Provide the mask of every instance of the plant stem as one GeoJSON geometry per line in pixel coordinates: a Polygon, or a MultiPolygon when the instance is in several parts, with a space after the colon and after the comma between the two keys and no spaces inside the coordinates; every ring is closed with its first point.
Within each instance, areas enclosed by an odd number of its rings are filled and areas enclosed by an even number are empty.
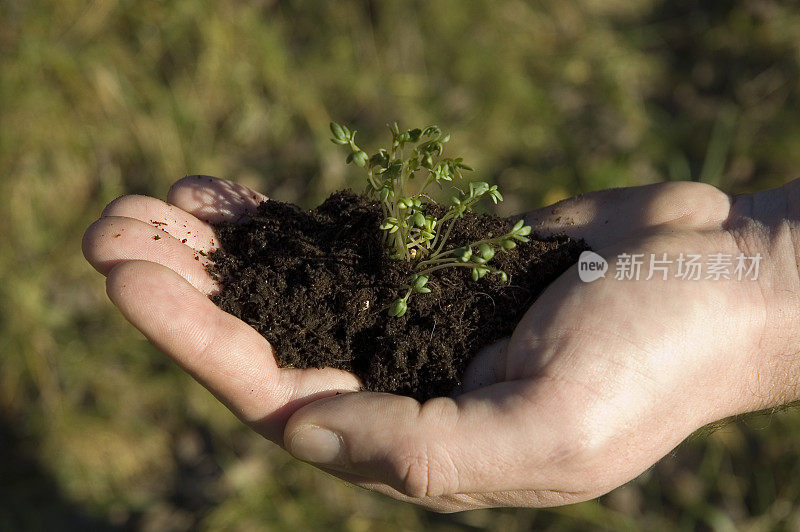
{"type": "Polygon", "coordinates": [[[436,256],[440,254],[442,249],[447,241],[450,235],[452,229],[456,222],[456,218],[452,217],[446,231],[444,234],[444,236],[439,244],[435,249],[432,256],[436,256]]]}
{"type": "Polygon", "coordinates": [[[479,265],[480,264],[470,263],[455,262],[449,263],[436,265],[425,269],[420,271],[414,271],[418,275],[426,275],[432,272],[446,268],[451,267],[485,268],[492,273],[500,272],[501,270],[485,264],[479,265]]]}
{"type": "MultiPolygon", "coordinates": [[[[421,261],[417,264],[416,268],[421,268],[444,263],[456,263],[463,262],[454,257],[442,258],[435,257],[421,261]]],[[[468,264],[467,262],[463,264],[468,264]]]]}

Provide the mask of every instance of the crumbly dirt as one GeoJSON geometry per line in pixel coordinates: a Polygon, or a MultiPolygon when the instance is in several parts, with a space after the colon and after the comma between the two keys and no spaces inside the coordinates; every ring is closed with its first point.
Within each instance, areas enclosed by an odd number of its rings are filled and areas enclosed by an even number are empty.
{"type": "MultiPolygon", "coordinates": [[[[491,264],[506,271],[511,279],[504,285],[495,274],[474,282],[469,268],[448,268],[431,273],[428,285],[430,294],[413,294],[404,317],[390,317],[386,310],[395,299],[403,295],[410,268],[407,262],[388,259],[383,249],[380,205],[364,197],[345,190],[332,195],[315,210],[305,211],[294,205],[271,200],[261,203],[255,215],[216,226],[221,248],[211,254],[210,272],[223,286],[212,298],[217,305],[251,325],[270,341],[281,367],[336,367],[356,373],[366,390],[391,392],[421,399],[450,395],[469,361],[479,349],[511,334],[514,328],[536,297],[588,248],[584,242],[561,236],[543,238],[538,236],[508,252],[498,251],[491,264]]],[[[469,213],[454,226],[448,245],[455,247],[508,232],[514,221],[484,214],[469,213]]],[[[441,207],[431,203],[426,209],[441,212],[441,207]]]]}

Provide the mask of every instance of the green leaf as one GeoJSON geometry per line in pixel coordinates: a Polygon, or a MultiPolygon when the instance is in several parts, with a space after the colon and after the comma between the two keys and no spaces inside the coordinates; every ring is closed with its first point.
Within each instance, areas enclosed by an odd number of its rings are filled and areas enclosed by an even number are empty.
{"type": "Polygon", "coordinates": [[[412,142],[417,142],[422,134],[422,130],[416,128],[407,132],[409,139],[412,142]]]}
{"type": "Polygon", "coordinates": [[[418,275],[413,279],[412,287],[414,291],[419,292],[427,283],[429,279],[427,275],[418,275]]]}
{"type": "Polygon", "coordinates": [[[385,149],[381,149],[370,158],[370,162],[372,166],[379,166],[384,168],[388,165],[389,159],[389,154],[385,149]]]}
{"type": "Polygon", "coordinates": [[[406,313],[407,309],[407,302],[405,298],[401,298],[394,301],[390,307],[389,311],[389,315],[395,317],[402,317],[406,313]]]}
{"type": "Polygon", "coordinates": [[[347,143],[348,138],[345,134],[345,130],[342,126],[335,122],[330,122],[330,128],[335,140],[333,142],[340,141],[345,141],[343,142],[338,142],[342,144],[347,143]]]}
{"type": "Polygon", "coordinates": [[[515,233],[523,227],[524,223],[524,221],[523,220],[519,220],[513,227],[511,232],[515,233]]]}
{"type": "Polygon", "coordinates": [[[354,163],[360,167],[365,167],[368,161],[368,156],[366,152],[360,150],[352,153],[352,159],[354,163]]]}
{"type": "Polygon", "coordinates": [[[464,262],[469,262],[472,256],[472,249],[469,247],[463,247],[455,250],[455,254],[459,261],[464,262]]]}
{"type": "Polygon", "coordinates": [[[479,251],[480,255],[484,260],[489,261],[494,257],[495,253],[494,249],[488,244],[484,243],[479,246],[479,251]]]}
{"type": "Polygon", "coordinates": [[[488,183],[478,181],[480,182],[472,182],[469,184],[470,196],[472,198],[481,196],[486,193],[489,189],[488,183]]]}
{"type": "Polygon", "coordinates": [[[396,232],[399,228],[399,222],[397,218],[389,217],[384,220],[380,226],[380,229],[384,230],[388,230],[390,234],[396,232]]]}
{"type": "Polygon", "coordinates": [[[489,192],[490,197],[495,204],[499,202],[499,201],[503,201],[503,198],[496,185],[495,185],[491,187],[490,188],[488,192],[489,192]]]}
{"type": "Polygon", "coordinates": [[[472,277],[474,281],[477,281],[485,276],[489,271],[487,268],[481,267],[476,267],[472,269],[472,277]]]}
{"type": "Polygon", "coordinates": [[[424,227],[426,222],[425,216],[420,212],[416,211],[413,216],[413,218],[414,224],[418,227],[424,227]]]}
{"type": "Polygon", "coordinates": [[[387,179],[393,180],[399,178],[401,174],[403,164],[401,160],[395,160],[391,161],[382,173],[383,176],[387,179]]]}
{"type": "Polygon", "coordinates": [[[503,240],[500,245],[505,250],[510,250],[515,248],[517,243],[510,239],[507,240],[503,240]]]}
{"type": "Polygon", "coordinates": [[[423,130],[423,135],[428,137],[437,136],[441,134],[441,132],[437,125],[431,125],[427,127],[426,127],[424,131],[423,130]]]}

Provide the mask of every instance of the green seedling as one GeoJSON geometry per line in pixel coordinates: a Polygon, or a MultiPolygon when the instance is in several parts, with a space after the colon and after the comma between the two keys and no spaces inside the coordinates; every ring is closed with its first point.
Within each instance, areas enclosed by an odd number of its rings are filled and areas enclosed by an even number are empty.
{"type": "Polygon", "coordinates": [[[410,295],[430,293],[431,289],[427,285],[431,273],[445,268],[456,267],[469,268],[475,282],[489,274],[497,275],[502,282],[508,282],[508,274],[490,264],[496,253],[511,250],[520,242],[527,242],[532,228],[519,220],[509,232],[503,235],[478,241],[459,248],[448,248],[448,240],[455,222],[485,197],[496,203],[503,199],[497,187],[481,181],[470,182],[464,191],[452,183],[463,178],[463,172],[473,170],[459,158],[443,158],[444,145],[451,138],[434,125],[421,129],[401,130],[396,122],[389,126],[392,136],[391,147],[377,150],[371,157],[355,143],[356,132],[336,123],[331,123],[332,142],[348,147],[347,162],[366,169],[367,195],[380,202],[383,213],[382,229],[387,253],[393,259],[411,262],[413,272],[405,287],[406,293],[391,304],[388,314],[398,317],[406,314],[410,295]],[[434,184],[441,189],[447,182],[458,192],[451,199],[448,209],[439,218],[426,213],[426,192],[434,184]],[[418,185],[412,191],[412,181],[418,185]]]}

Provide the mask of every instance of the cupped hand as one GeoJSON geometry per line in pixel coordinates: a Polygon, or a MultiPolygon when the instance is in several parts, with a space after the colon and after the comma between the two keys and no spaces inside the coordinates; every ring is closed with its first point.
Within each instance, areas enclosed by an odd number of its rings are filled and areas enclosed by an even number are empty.
{"type": "Polygon", "coordinates": [[[606,276],[590,283],[581,282],[575,266],[560,277],[527,312],[511,337],[481,352],[467,370],[460,395],[420,403],[407,397],[358,391],[358,379],[343,370],[278,369],[269,343],[248,325],[218,309],[206,296],[217,288],[205,270],[206,254],[217,246],[210,222],[242,216],[265,197],[232,182],[194,175],[176,182],[165,202],[144,196],[125,196],[111,203],[84,235],[85,256],[107,279],[108,296],[135,327],[206,387],[248,425],[299,458],[358,485],[443,512],[490,506],[550,506],[577,502],[599,496],[639,475],[700,426],[715,420],[797,399],[797,370],[792,356],[800,343],[792,328],[798,310],[794,220],[790,214],[797,188],[793,183],[777,190],[734,199],[709,186],[692,183],[671,183],[590,193],[528,214],[526,218],[539,233],[565,233],[583,239],[611,264],[606,276]],[[682,255],[762,256],[757,279],[678,278],[676,260],[682,255]],[[617,256],[639,254],[645,259],[639,279],[615,279],[617,256]],[[650,256],[674,262],[647,281],[650,256]]]}

